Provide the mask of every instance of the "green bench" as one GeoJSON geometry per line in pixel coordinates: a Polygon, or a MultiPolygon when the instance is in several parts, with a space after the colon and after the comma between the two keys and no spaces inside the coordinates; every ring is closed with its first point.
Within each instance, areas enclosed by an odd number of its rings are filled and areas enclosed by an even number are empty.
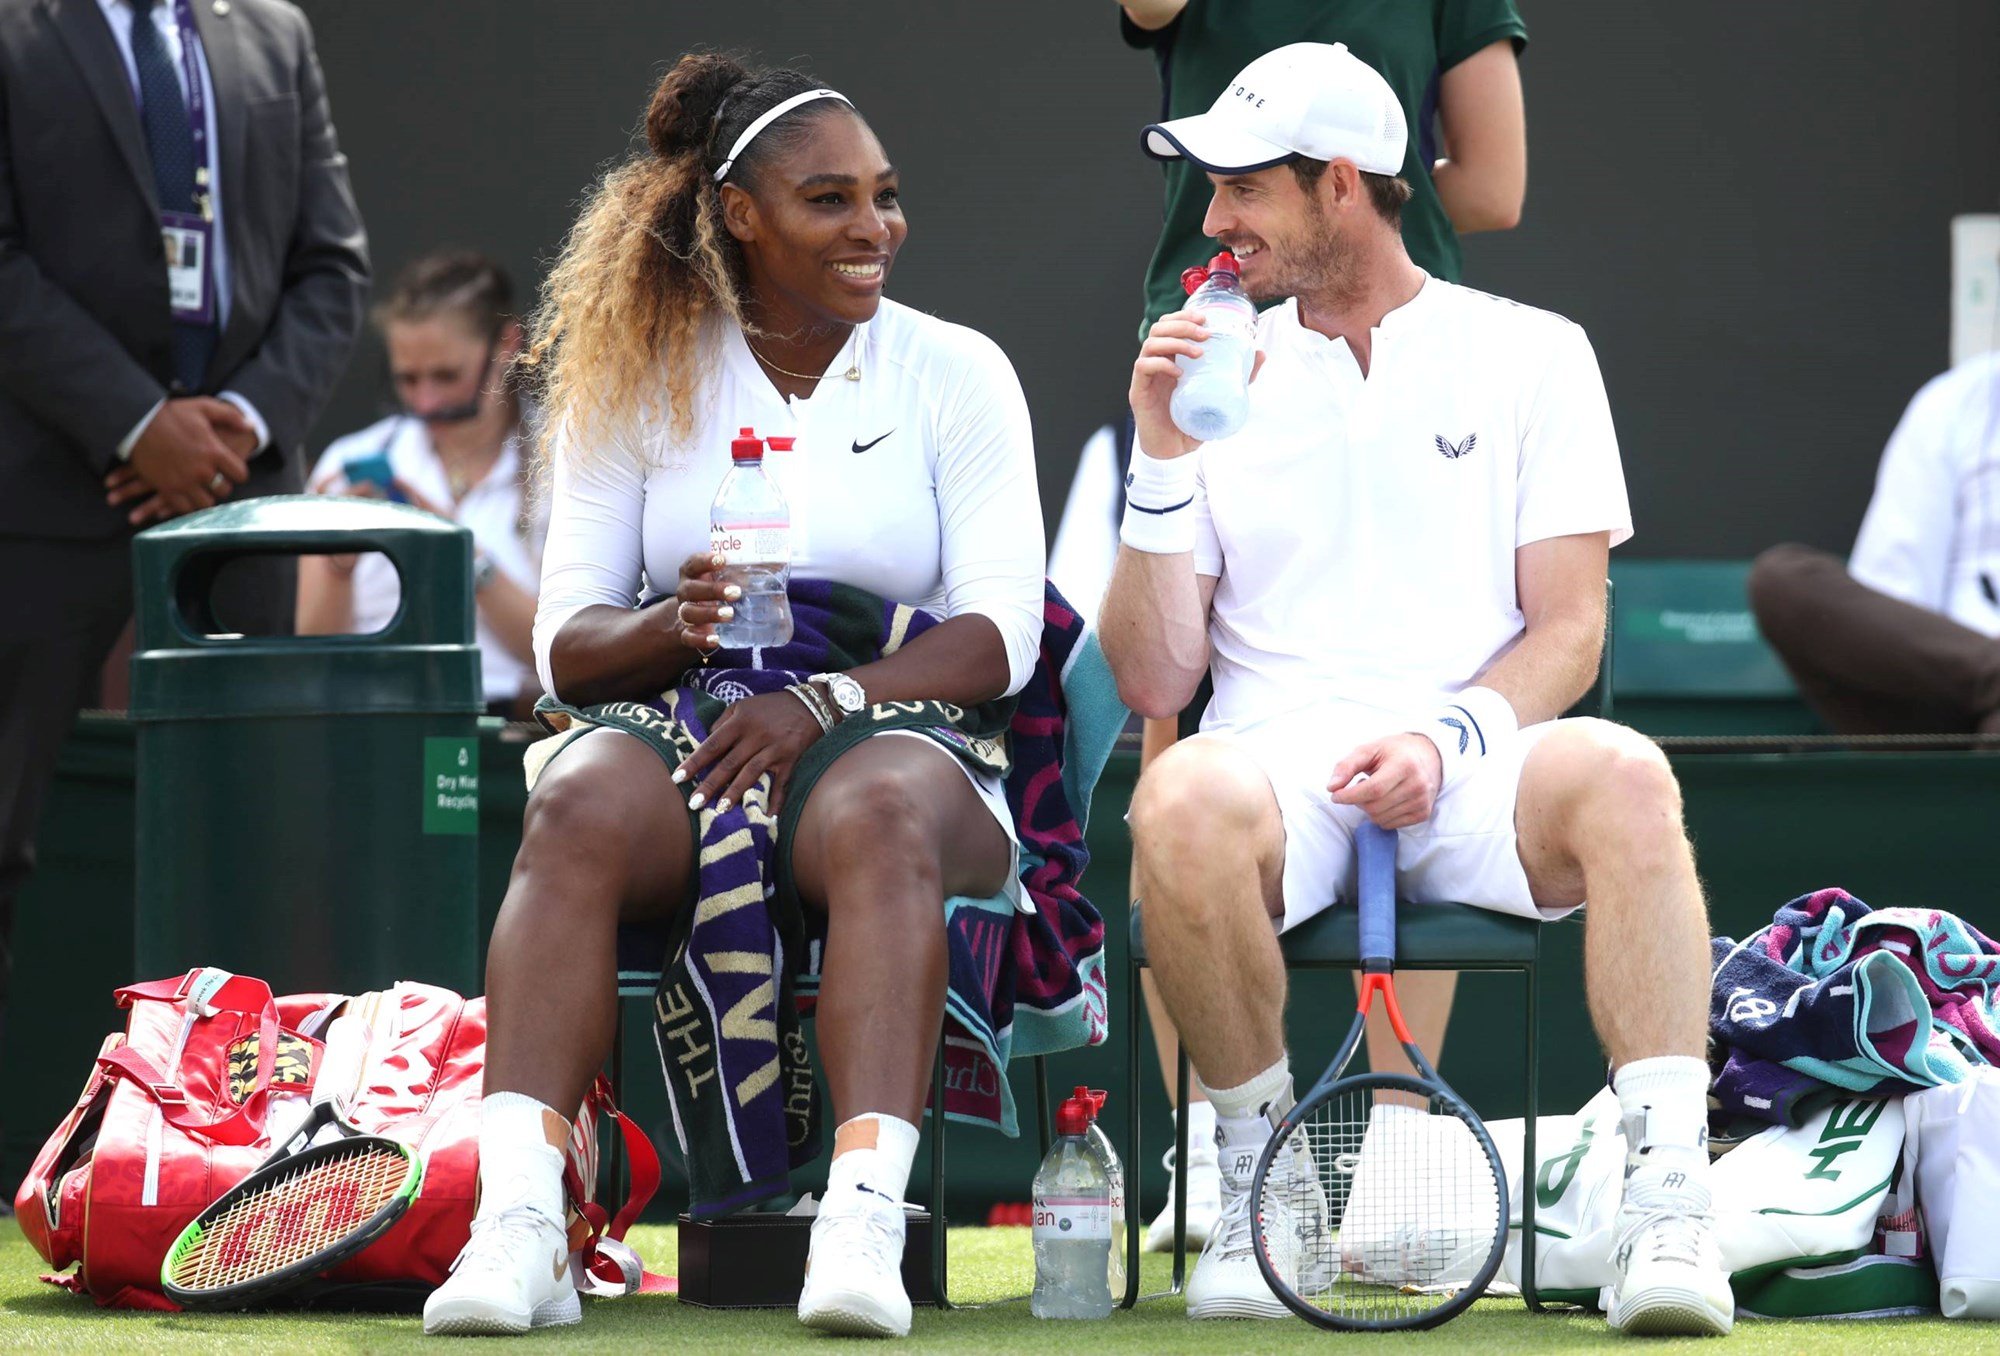
{"type": "Polygon", "coordinates": [[[1821,730],[1779,659],[1760,634],[1745,591],[1750,562],[1621,558],[1614,554],[1609,571],[1617,594],[1612,688],[1618,721],[1651,735],[1741,736],[1811,734],[1821,730]]]}

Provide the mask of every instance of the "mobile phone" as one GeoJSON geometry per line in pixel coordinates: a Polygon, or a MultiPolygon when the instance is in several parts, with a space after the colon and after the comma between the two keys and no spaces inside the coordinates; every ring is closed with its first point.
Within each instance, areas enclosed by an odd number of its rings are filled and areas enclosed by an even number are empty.
{"type": "Polygon", "coordinates": [[[404,504],[408,500],[396,484],[387,449],[378,450],[347,459],[342,466],[343,477],[352,485],[371,484],[382,490],[390,501],[404,504]]]}

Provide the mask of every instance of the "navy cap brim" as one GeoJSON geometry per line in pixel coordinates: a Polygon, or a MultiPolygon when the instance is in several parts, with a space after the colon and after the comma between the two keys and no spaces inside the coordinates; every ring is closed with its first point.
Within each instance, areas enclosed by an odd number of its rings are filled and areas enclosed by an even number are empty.
{"type": "Polygon", "coordinates": [[[1142,151],[1152,158],[1165,161],[1185,159],[1205,171],[1218,174],[1246,174],[1277,166],[1296,158],[1297,153],[1207,113],[1149,125],[1142,130],[1142,151]]]}

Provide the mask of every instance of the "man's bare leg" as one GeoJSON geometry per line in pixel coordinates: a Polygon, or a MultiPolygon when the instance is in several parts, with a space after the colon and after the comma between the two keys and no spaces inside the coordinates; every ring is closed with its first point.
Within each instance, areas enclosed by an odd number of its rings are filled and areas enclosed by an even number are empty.
{"type": "Polygon", "coordinates": [[[1638,1334],[1719,1334],[1733,1326],[1734,1301],[1713,1230],[1706,1147],[1708,1068],[1705,1060],[1710,971],[1706,909],[1682,819],[1679,789],[1664,755],[1645,737],[1606,722],[1578,719],[1546,735],[1525,760],[1516,808],[1519,852],[1537,902],[1548,906],[1590,901],[1585,940],[1586,987],[1594,1024],[1612,1061],[1627,1143],[1626,1181],[1612,1260],[1616,1280],[1607,1319],[1615,1329],[1638,1334]]]}
{"type": "Polygon", "coordinates": [[[1187,1312],[1191,1318],[1284,1317],[1288,1312],[1263,1279],[1254,1257],[1249,1193],[1256,1162],[1270,1138],[1274,1121],[1291,1104],[1292,1082],[1284,1051],[1283,1017],[1286,977],[1273,920],[1282,915],[1283,823],[1268,780],[1249,756],[1221,741],[1196,737],[1163,753],[1137,785],[1130,815],[1149,954],[1159,991],[1214,1107],[1221,1205],[1216,1226],[1189,1281],[1187,1312]]]}
{"type": "Polygon", "coordinates": [[[1520,854],[1538,904],[1561,905],[1589,899],[1585,949],[1586,984],[1593,1023],[1614,1067],[1658,1056],[1705,1058],[1711,965],[1706,907],[1682,821],[1679,789],[1664,755],[1645,737],[1606,722],[1574,721],[1542,740],[1523,768],[1516,814],[1520,854]]]}
{"type": "Polygon", "coordinates": [[[1215,740],[1196,738],[1175,745],[1140,779],[1129,814],[1149,961],[1173,1026],[1182,1036],[1196,1070],[1209,1088],[1238,1085],[1273,1064],[1284,1054],[1282,1015],[1287,981],[1272,920],[1282,914],[1283,827],[1271,786],[1249,757],[1215,740]]]}

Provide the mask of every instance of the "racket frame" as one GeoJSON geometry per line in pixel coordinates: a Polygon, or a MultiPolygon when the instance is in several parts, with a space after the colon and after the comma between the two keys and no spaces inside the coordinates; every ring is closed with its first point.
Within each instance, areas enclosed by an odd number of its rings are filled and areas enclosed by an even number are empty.
{"type": "Polygon", "coordinates": [[[386,1234],[401,1219],[422,1188],[422,1160],[405,1145],[385,1137],[349,1133],[323,1144],[314,1144],[261,1167],[201,1212],[181,1233],[162,1261],[162,1289],[174,1302],[191,1309],[245,1308],[277,1296],[307,1282],[352,1258],[386,1234]],[[408,1160],[409,1172],[400,1190],[359,1227],[336,1242],[278,1270],[226,1286],[198,1289],[184,1288],[171,1279],[174,1266],[201,1241],[213,1223],[242,1200],[260,1191],[272,1175],[310,1168],[316,1160],[358,1147],[386,1146],[408,1160]]]}
{"type": "Polygon", "coordinates": [[[1504,1165],[1484,1125],[1472,1108],[1437,1072],[1406,1026],[1394,987],[1396,833],[1365,820],[1355,829],[1362,963],[1356,1017],[1338,1052],[1308,1091],[1281,1118],[1259,1159],[1252,1182],[1252,1206],[1262,1198],[1266,1177],[1279,1151],[1287,1148],[1291,1134],[1321,1105],[1361,1089],[1400,1092],[1445,1102],[1468,1129],[1494,1171],[1499,1204],[1494,1239],[1472,1280],[1436,1308],[1404,1318],[1381,1320],[1359,1319],[1322,1310],[1297,1293],[1295,1283],[1281,1277],[1269,1259],[1261,1215],[1253,1222],[1253,1253],[1266,1283],[1286,1306],[1314,1325],[1336,1331],[1421,1330],[1450,1320],[1480,1297],[1503,1261],[1507,1235],[1510,1197],[1504,1165]],[[1367,1017],[1378,993],[1396,1037],[1418,1075],[1371,1073],[1345,1074],[1364,1037],[1367,1017]]]}
{"type": "Polygon", "coordinates": [[[404,1214],[422,1189],[423,1161],[407,1144],[384,1136],[363,1135],[347,1123],[344,1115],[364,1069],[376,1007],[372,1001],[364,1008],[341,1015],[330,1024],[307,1118],[250,1174],[196,1215],[171,1245],[162,1261],[161,1286],[169,1298],[186,1308],[242,1308],[284,1293],[345,1262],[382,1237],[404,1214]],[[273,1178],[358,1146],[385,1147],[405,1159],[409,1171],[399,1191],[358,1228],[334,1244],[275,1271],[222,1287],[194,1290],[179,1285],[170,1278],[176,1263],[200,1242],[208,1228],[242,1200],[261,1190],[273,1178]],[[315,1142],[330,1127],[338,1134],[322,1145],[315,1142]]]}

